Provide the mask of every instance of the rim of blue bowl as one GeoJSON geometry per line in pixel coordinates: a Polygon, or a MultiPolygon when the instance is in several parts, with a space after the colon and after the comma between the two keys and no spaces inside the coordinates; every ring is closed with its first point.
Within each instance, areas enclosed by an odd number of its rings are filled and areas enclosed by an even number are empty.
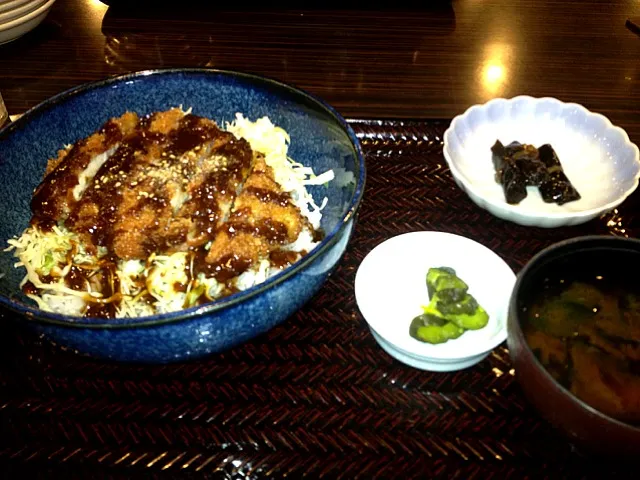
{"type": "Polygon", "coordinates": [[[355,190],[347,210],[343,215],[340,223],[325,237],[318,246],[293,265],[263,282],[248,289],[204,305],[173,312],[143,317],[106,319],[101,317],[78,317],[47,312],[4,296],[0,294],[0,305],[24,316],[27,320],[73,328],[109,329],[147,327],[156,326],[184,321],[223,310],[242,302],[261,293],[286,280],[303,269],[338,241],[338,236],[355,216],[362,200],[366,179],[366,168],[361,146],[356,134],[343,117],[330,105],[320,98],[304,90],[265,76],[238,71],[208,68],[168,68],[144,70],[110,77],[105,79],[80,85],[53,96],[28,110],[20,118],[0,129],[0,141],[28,123],[32,118],[63,103],[68,99],[98,88],[134,79],[163,75],[191,74],[236,77],[266,87],[285,92],[328,113],[342,128],[350,139],[356,153],[358,170],[355,190]]]}
{"type": "MultiPolygon", "coordinates": [[[[524,338],[523,344],[530,353],[536,365],[546,378],[556,385],[577,405],[591,414],[604,420],[619,428],[636,433],[640,433],[640,426],[636,426],[610,416],[593,407],[579,398],[558,382],[552,376],[533,352],[526,339],[522,328],[520,311],[517,303],[520,290],[525,277],[543,267],[549,262],[544,262],[544,257],[557,251],[573,246],[596,241],[613,244],[626,244],[635,246],[635,252],[640,253],[640,239],[607,235],[586,235],[571,238],[555,243],[543,249],[531,258],[517,276],[516,282],[513,290],[514,294],[509,306],[509,314],[514,313],[519,332],[518,335],[524,338]]],[[[606,245],[590,247],[585,245],[585,249],[593,249],[612,248],[606,245]]],[[[577,253],[581,250],[566,252],[566,254],[577,253]]],[[[557,260],[562,257],[555,257],[549,261],[557,260]]]]}

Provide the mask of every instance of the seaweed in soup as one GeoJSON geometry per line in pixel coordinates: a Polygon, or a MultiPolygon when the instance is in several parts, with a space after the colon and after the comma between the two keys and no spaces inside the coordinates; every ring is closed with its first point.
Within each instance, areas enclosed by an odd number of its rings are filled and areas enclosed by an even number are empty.
{"type": "Polygon", "coordinates": [[[609,276],[598,275],[591,281],[580,278],[570,281],[549,281],[539,292],[528,309],[528,319],[524,327],[527,343],[545,368],[555,379],[577,397],[594,408],[610,416],[629,423],[640,424],[640,298],[636,293],[638,285],[632,286],[602,281],[609,276]]]}

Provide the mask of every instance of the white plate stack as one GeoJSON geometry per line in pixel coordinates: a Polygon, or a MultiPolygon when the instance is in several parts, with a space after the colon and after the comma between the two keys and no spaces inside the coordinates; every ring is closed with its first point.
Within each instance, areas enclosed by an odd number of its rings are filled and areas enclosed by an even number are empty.
{"type": "Polygon", "coordinates": [[[0,0],[0,44],[6,43],[16,39],[33,29],[43,21],[55,1],[56,0],[0,0]]]}

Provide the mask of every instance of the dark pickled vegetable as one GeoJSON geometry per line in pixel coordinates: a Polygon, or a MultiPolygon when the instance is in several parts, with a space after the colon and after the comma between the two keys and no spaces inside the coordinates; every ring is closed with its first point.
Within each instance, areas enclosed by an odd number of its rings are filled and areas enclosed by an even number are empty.
{"type": "Polygon", "coordinates": [[[512,164],[509,164],[502,172],[501,178],[506,201],[510,204],[518,204],[527,197],[526,184],[526,178],[522,172],[512,164]]]}
{"type": "Polygon", "coordinates": [[[525,176],[525,182],[527,186],[538,186],[547,180],[548,172],[543,162],[534,157],[528,157],[524,158],[516,158],[515,162],[518,170],[525,176]]]}
{"type": "Polygon", "coordinates": [[[559,205],[572,201],[579,200],[581,197],[569,180],[563,170],[559,159],[553,148],[550,145],[546,144],[538,148],[539,156],[541,160],[547,168],[548,175],[546,179],[540,183],[539,190],[544,201],[548,203],[556,203],[559,205]]]}
{"type": "Polygon", "coordinates": [[[501,184],[504,177],[504,172],[513,170],[524,176],[524,183],[528,186],[536,186],[546,179],[547,169],[544,163],[539,159],[537,149],[531,145],[521,144],[518,142],[513,142],[505,147],[498,141],[492,146],[494,168],[496,169],[496,179],[501,184]]]}
{"type": "Polygon", "coordinates": [[[513,142],[505,147],[499,140],[491,148],[496,181],[502,185],[507,203],[512,204],[519,204],[527,195],[526,186],[538,187],[543,200],[548,203],[556,203],[560,205],[580,199],[580,195],[564,173],[559,158],[551,146],[547,144],[537,148],[531,145],[513,142]]]}
{"type": "Polygon", "coordinates": [[[445,267],[428,269],[427,282],[430,298],[429,306],[423,307],[424,313],[414,318],[410,326],[409,332],[412,337],[427,343],[438,344],[460,337],[468,329],[479,329],[487,325],[489,317],[487,313],[468,292],[468,285],[456,275],[455,270],[445,267]]]}
{"type": "Polygon", "coordinates": [[[497,140],[491,148],[492,154],[492,159],[494,167],[496,174],[496,181],[501,184],[501,178],[502,172],[505,166],[506,166],[505,159],[507,156],[507,151],[505,146],[501,142],[497,140]]]}

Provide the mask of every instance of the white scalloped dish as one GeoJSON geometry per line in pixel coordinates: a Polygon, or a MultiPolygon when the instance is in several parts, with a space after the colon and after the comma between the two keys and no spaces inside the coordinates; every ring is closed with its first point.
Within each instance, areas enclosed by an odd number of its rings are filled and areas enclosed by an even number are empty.
{"type": "Polygon", "coordinates": [[[523,225],[545,227],[556,227],[583,223],[603,214],[619,205],[637,188],[640,175],[639,147],[631,143],[625,131],[613,125],[606,117],[589,111],[581,105],[562,102],[554,98],[538,98],[520,96],[510,99],[494,99],[485,104],[471,107],[464,113],[454,118],[444,137],[444,154],[455,181],[477,205],[498,217],[523,225]],[[566,175],[581,195],[581,199],[561,205],[544,202],[535,187],[528,187],[528,196],[516,206],[506,203],[502,186],[496,182],[491,149],[497,139],[505,145],[514,141],[540,146],[547,143],[555,149],[566,175]]]}

